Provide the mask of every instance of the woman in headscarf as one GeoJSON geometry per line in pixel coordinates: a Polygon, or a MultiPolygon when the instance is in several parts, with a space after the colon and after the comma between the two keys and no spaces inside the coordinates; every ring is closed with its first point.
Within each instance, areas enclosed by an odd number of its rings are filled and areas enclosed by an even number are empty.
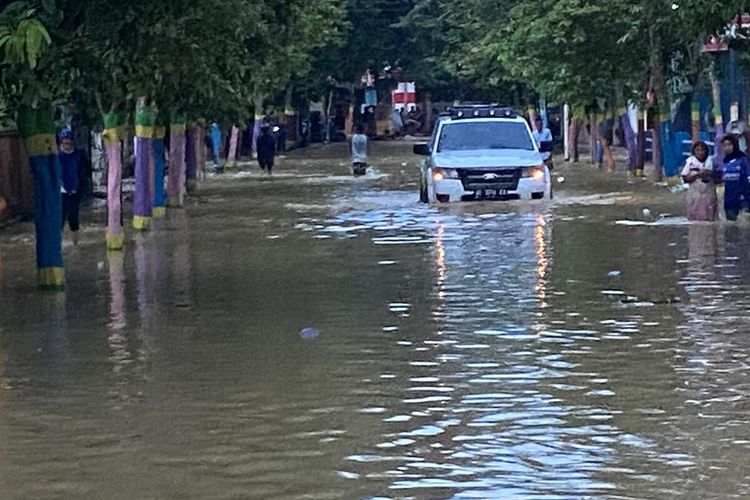
{"type": "Polygon", "coordinates": [[[692,148],[692,155],[687,161],[681,174],[684,182],[690,186],[688,193],[688,206],[687,213],[689,221],[715,221],[717,212],[717,199],[714,170],[712,159],[709,155],[708,145],[704,142],[699,140],[692,148]]]}
{"type": "Polygon", "coordinates": [[[743,201],[748,201],[750,188],[748,181],[748,157],[741,151],[738,138],[732,134],[722,138],[721,145],[725,154],[723,168],[723,180],[725,187],[725,192],[724,207],[727,220],[733,221],[737,219],[742,209],[743,201]]]}

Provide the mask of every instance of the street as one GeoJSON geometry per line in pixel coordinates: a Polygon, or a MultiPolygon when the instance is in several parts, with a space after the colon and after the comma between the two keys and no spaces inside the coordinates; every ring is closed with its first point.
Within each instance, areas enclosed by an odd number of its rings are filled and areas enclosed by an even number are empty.
{"type": "Polygon", "coordinates": [[[255,165],[209,178],[182,209],[172,210],[147,233],[127,232],[124,252],[107,254],[103,241],[107,219],[101,206],[83,211],[81,245],[65,245],[66,291],[39,293],[34,286],[33,223],[20,224],[0,231],[0,498],[311,498],[579,498],[584,496],[735,498],[750,497],[750,442],[746,424],[750,345],[750,228],[745,224],[687,224],[684,196],[621,173],[609,176],[588,165],[567,166],[558,158],[552,202],[474,203],[432,206],[418,204],[417,160],[408,141],[374,142],[369,175],[353,179],[345,143],[294,151],[279,159],[273,177],[262,176],[255,165]]]}

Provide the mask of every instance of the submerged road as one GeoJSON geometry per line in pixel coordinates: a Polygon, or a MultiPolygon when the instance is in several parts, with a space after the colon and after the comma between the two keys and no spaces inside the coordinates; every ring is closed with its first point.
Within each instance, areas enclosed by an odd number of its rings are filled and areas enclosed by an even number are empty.
{"type": "Polygon", "coordinates": [[[41,293],[34,288],[34,252],[29,225],[20,225],[0,232],[0,498],[150,499],[181,498],[574,498],[583,497],[658,498],[745,498],[750,497],[748,411],[750,360],[750,227],[727,225],[687,225],[681,198],[644,182],[602,174],[584,166],[564,167],[552,203],[494,203],[433,207],[418,205],[415,160],[406,143],[375,144],[372,173],[363,180],[350,177],[345,145],[295,152],[280,161],[274,178],[247,171],[212,178],[202,185],[201,195],[145,235],[130,235],[125,253],[106,255],[102,213],[93,211],[79,247],[66,247],[67,292],[41,293]]]}

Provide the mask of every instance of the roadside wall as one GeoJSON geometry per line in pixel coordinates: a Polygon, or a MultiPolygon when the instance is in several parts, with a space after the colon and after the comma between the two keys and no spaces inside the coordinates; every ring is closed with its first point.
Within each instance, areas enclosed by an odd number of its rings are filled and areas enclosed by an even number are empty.
{"type": "Polygon", "coordinates": [[[30,216],[33,212],[33,180],[24,146],[16,130],[0,130],[0,225],[16,217],[30,216]]]}

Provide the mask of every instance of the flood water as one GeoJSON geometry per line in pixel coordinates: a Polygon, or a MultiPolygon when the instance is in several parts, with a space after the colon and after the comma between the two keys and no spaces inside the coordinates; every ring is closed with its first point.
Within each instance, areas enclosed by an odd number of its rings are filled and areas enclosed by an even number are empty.
{"type": "Polygon", "coordinates": [[[244,173],[211,178],[200,195],[144,236],[132,236],[123,255],[106,255],[101,212],[94,212],[79,247],[66,247],[67,292],[43,293],[35,291],[33,245],[27,224],[0,232],[0,498],[182,499],[295,498],[746,498],[750,496],[750,228],[731,225],[688,225],[681,217],[681,198],[621,175],[611,179],[586,167],[565,168],[553,203],[494,203],[439,207],[420,206],[409,144],[377,144],[373,174],[357,181],[348,175],[344,145],[288,155],[272,179],[244,173]]]}

